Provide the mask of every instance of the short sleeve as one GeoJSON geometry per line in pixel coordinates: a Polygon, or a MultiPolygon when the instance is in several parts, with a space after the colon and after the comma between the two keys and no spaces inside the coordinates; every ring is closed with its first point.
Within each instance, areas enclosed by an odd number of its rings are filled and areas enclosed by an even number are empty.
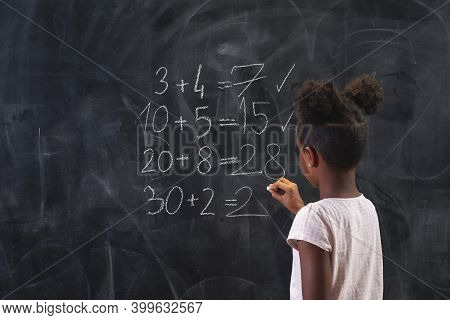
{"type": "Polygon", "coordinates": [[[331,232],[328,224],[322,212],[311,204],[308,204],[301,209],[296,215],[290,230],[287,241],[290,246],[298,250],[295,240],[301,240],[312,244],[330,253],[332,249],[331,242],[331,232]]]}

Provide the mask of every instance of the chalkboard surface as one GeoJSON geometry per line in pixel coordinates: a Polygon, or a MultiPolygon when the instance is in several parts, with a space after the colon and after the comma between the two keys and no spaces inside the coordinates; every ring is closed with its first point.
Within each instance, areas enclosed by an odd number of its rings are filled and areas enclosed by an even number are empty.
{"type": "Polygon", "coordinates": [[[91,299],[288,299],[292,252],[285,242],[293,217],[271,198],[265,187],[282,174],[297,183],[306,202],[318,201],[318,195],[300,174],[295,147],[295,120],[290,103],[299,84],[306,79],[333,79],[339,86],[362,72],[374,74],[385,86],[385,101],[378,114],[370,119],[369,143],[359,167],[358,187],[376,206],[380,219],[384,256],[385,299],[436,299],[450,296],[449,232],[450,184],[449,30],[450,10],[442,1],[294,1],[220,1],[140,0],[56,1],[0,1],[0,94],[0,293],[2,298],[91,299]]]}

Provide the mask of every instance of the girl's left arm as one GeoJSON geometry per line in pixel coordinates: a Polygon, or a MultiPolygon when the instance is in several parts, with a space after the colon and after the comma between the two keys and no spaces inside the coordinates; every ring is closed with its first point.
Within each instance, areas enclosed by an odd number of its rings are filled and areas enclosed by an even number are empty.
{"type": "Polygon", "coordinates": [[[331,283],[331,260],[329,252],[323,250],[317,246],[305,241],[299,240],[297,242],[297,247],[300,255],[302,288],[303,299],[307,300],[314,299],[330,299],[331,283]]]}

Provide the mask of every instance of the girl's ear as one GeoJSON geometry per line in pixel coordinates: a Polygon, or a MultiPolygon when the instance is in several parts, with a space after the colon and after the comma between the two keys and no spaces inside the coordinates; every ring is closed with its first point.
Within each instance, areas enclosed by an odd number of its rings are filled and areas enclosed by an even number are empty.
{"type": "Polygon", "coordinates": [[[317,151],[312,147],[309,146],[304,148],[305,159],[307,163],[306,164],[309,168],[313,167],[317,167],[319,163],[319,157],[317,151]]]}

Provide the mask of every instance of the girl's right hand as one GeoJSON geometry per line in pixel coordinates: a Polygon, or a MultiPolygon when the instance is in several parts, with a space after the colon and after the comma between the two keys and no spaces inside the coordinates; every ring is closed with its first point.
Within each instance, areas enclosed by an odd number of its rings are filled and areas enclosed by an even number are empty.
{"type": "Polygon", "coordinates": [[[280,178],[275,182],[269,185],[267,189],[271,194],[273,198],[277,200],[287,208],[291,213],[296,214],[304,205],[303,199],[302,199],[298,190],[298,186],[294,183],[285,178],[280,178]]]}

